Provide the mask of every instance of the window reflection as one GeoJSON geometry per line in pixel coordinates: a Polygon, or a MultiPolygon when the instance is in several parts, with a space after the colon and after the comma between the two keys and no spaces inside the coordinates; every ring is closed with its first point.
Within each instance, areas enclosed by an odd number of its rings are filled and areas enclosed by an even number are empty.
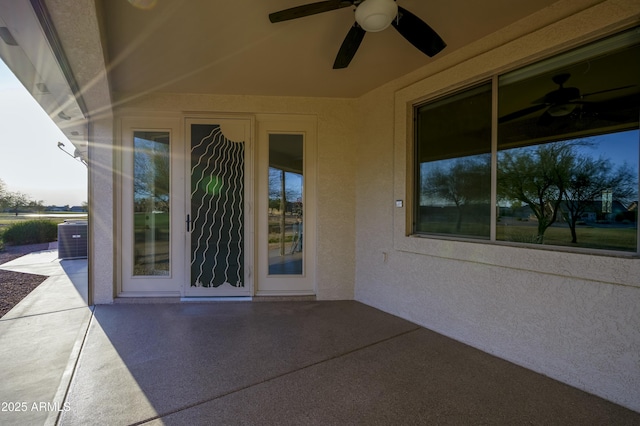
{"type": "Polygon", "coordinates": [[[150,275],[170,275],[169,238],[170,210],[170,177],[169,132],[134,131],[134,171],[133,175],[134,197],[134,266],[133,275],[139,276],[150,275]]]}
{"type": "Polygon", "coordinates": [[[422,231],[473,236],[489,236],[490,168],[490,154],[422,163],[420,168],[421,180],[420,206],[418,227],[417,231],[422,231]]]}
{"type": "Polygon", "coordinates": [[[479,238],[489,238],[490,233],[491,161],[491,84],[484,84],[442,100],[417,107],[416,156],[418,160],[417,175],[418,187],[415,232],[420,233],[452,234],[461,236],[479,238]]]}
{"type": "Polygon", "coordinates": [[[637,242],[640,91],[640,31],[636,29],[500,77],[498,116],[498,191],[497,240],[637,252],[637,242]]]}
{"type": "Polygon", "coordinates": [[[299,275],[303,273],[304,224],[303,217],[304,184],[303,159],[303,136],[291,134],[270,134],[269,140],[268,231],[269,275],[299,275]]]}
{"type": "Polygon", "coordinates": [[[498,157],[498,194],[499,206],[497,236],[499,240],[637,252],[638,186],[638,144],[640,132],[635,130],[578,139],[500,151],[498,157]]]}
{"type": "Polygon", "coordinates": [[[493,225],[496,240],[523,243],[633,252],[638,253],[638,215],[640,123],[640,31],[639,27],[508,73],[498,77],[496,126],[492,122],[492,110],[495,106],[490,84],[480,85],[415,107],[415,189],[414,232],[491,239],[493,225]],[[497,137],[497,149],[491,146],[492,135],[497,137]],[[495,188],[491,183],[492,171],[497,178],[495,188]],[[490,200],[494,194],[497,204],[494,209],[490,200]],[[494,214],[497,222],[490,223],[494,214]]]}

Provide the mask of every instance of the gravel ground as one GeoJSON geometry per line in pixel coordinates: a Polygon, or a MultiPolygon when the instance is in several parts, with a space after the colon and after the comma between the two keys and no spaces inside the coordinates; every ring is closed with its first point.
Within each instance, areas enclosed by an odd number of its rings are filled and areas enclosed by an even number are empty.
{"type": "MultiPolygon", "coordinates": [[[[40,284],[48,277],[37,275],[27,274],[16,272],[0,270],[0,317],[3,316],[40,284]]],[[[0,252],[0,265],[29,253],[36,251],[46,250],[48,247],[48,243],[40,244],[17,246],[5,246],[4,250],[0,252]]]]}

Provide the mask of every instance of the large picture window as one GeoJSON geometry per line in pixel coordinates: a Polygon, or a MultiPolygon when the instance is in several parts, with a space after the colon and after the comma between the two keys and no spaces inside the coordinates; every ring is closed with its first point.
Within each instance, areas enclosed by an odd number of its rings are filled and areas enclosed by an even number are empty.
{"type": "Polygon", "coordinates": [[[640,130],[640,28],[629,31],[494,78],[498,93],[491,96],[491,83],[471,89],[416,107],[416,203],[414,234],[453,234],[457,236],[518,243],[560,246],[638,253],[638,189],[640,130]],[[482,101],[473,102],[480,92],[485,94],[482,101]],[[496,177],[491,185],[492,171],[496,177]]]}

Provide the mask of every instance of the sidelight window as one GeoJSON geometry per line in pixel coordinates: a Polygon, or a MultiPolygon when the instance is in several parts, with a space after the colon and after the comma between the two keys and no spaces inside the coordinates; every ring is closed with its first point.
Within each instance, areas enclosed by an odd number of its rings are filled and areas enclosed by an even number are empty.
{"type": "Polygon", "coordinates": [[[170,159],[169,144],[170,136],[169,132],[147,131],[134,131],[133,202],[134,246],[133,261],[133,275],[139,276],[154,275],[169,275],[170,253],[169,229],[170,225],[170,159]]]}

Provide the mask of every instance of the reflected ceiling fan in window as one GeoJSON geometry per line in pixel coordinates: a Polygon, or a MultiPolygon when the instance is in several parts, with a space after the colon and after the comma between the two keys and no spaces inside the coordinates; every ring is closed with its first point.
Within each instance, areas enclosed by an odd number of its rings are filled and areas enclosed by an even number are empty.
{"type": "Polygon", "coordinates": [[[394,0],[328,0],[295,7],[272,13],[268,16],[271,22],[275,23],[335,10],[346,7],[355,6],[355,22],[347,34],[340,48],[332,69],[346,68],[354,57],[366,33],[382,31],[391,25],[408,41],[416,48],[430,57],[438,53],[447,46],[442,39],[429,25],[407,10],[397,5],[394,0]]]}
{"type": "Polygon", "coordinates": [[[584,99],[590,96],[626,89],[635,86],[631,85],[618,87],[582,94],[578,88],[574,87],[563,87],[572,75],[568,73],[564,73],[553,76],[552,81],[560,87],[544,95],[543,97],[532,102],[532,106],[525,108],[503,116],[498,119],[500,124],[514,120],[545,109],[544,113],[539,117],[538,124],[542,125],[549,124],[554,118],[565,117],[570,115],[578,109],[586,109],[593,113],[597,113],[599,103],[585,101],[584,99]]]}

